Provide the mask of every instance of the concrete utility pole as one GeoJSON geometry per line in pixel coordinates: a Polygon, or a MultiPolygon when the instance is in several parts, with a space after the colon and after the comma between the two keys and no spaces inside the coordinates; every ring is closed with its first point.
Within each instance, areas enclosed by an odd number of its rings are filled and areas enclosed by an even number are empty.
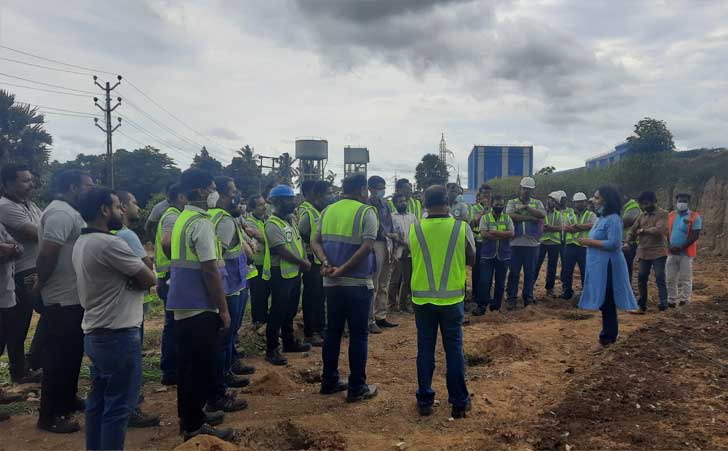
{"type": "Polygon", "coordinates": [[[120,83],[123,78],[119,75],[117,81],[112,87],[108,81],[103,85],[98,82],[98,77],[93,75],[94,83],[105,92],[105,108],[98,104],[99,99],[94,96],[94,104],[105,113],[105,128],[100,126],[97,118],[94,118],[94,124],[106,134],[107,142],[107,150],[106,154],[107,158],[106,167],[106,182],[111,189],[115,189],[114,163],[113,158],[112,135],[121,125],[122,118],[118,117],[118,124],[112,128],[111,123],[111,113],[121,105],[121,97],[117,97],[117,104],[111,108],[111,93],[120,83]]]}

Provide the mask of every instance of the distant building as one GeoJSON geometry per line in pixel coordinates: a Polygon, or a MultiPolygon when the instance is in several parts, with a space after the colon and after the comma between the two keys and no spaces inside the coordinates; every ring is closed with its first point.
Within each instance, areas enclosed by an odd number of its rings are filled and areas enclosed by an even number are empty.
{"type": "Polygon", "coordinates": [[[630,145],[627,141],[618,145],[611,151],[586,160],[586,168],[591,169],[600,168],[609,166],[621,160],[630,149],[630,145]]]}
{"type": "Polygon", "coordinates": [[[489,180],[503,177],[516,176],[533,176],[533,146],[483,146],[475,145],[468,158],[468,190],[475,191],[483,183],[489,180]]]}

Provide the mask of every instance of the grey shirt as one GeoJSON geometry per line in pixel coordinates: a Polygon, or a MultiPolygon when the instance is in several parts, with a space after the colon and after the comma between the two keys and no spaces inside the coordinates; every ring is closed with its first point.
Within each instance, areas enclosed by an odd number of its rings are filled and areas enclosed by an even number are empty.
{"type": "Polygon", "coordinates": [[[237,231],[237,226],[233,218],[227,216],[223,216],[216,227],[216,232],[224,250],[237,246],[239,242],[237,231]]]}
{"type": "Polygon", "coordinates": [[[13,238],[24,247],[23,254],[15,261],[15,271],[20,272],[35,268],[39,248],[37,240],[26,240],[20,239],[18,231],[27,224],[32,224],[37,228],[40,224],[41,211],[36,204],[31,201],[24,203],[17,203],[5,197],[0,198],[0,221],[13,238]]]}
{"type": "MultiPolygon", "coordinates": [[[[0,259],[0,309],[9,308],[16,305],[14,277],[13,279],[15,263],[13,259],[8,258],[6,259],[0,259]]],[[[15,244],[16,242],[6,230],[0,222],[0,243],[7,244],[15,244]]]]}
{"type": "Polygon", "coordinates": [[[51,305],[58,304],[62,306],[79,305],[79,299],[75,272],[72,262],[73,247],[80,234],[82,229],[86,224],[76,209],[66,202],[61,200],[53,200],[42,213],[39,231],[39,237],[41,241],[48,241],[62,246],[59,255],[54,271],[41,289],[41,295],[44,305],[51,305]]]}
{"type": "Polygon", "coordinates": [[[271,250],[280,246],[284,246],[294,238],[294,231],[290,228],[294,227],[285,220],[286,226],[283,230],[276,225],[269,221],[265,225],[265,233],[270,250],[270,257],[271,267],[280,267],[281,263],[281,256],[276,252],[271,250]]]}
{"type": "Polygon", "coordinates": [[[155,204],[150,213],[147,220],[147,224],[153,222],[158,223],[161,217],[166,210],[169,206],[169,202],[165,199],[155,204]]]}
{"type": "Polygon", "coordinates": [[[457,202],[450,206],[450,215],[456,219],[464,221],[469,224],[470,218],[470,211],[469,207],[466,203],[462,202],[457,202]]]}
{"type": "Polygon", "coordinates": [[[82,329],[86,334],[98,328],[116,329],[140,327],[143,319],[143,302],[145,292],[131,287],[130,278],[138,273],[146,267],[141,258],[137,256],[122,238],[102,232],[86,232],[77,239],[73,251],[72,260],[78,284],[80,303],[84,310],[82,329]]]}
{"type": "MultiPolygon", "coordinates": [[[[511,242],[511,246],[536,247],[540,246],[540,239],[536,237],[523,235],[512,238],[511,242]]],[[[508,201],[505,212],[509,216],[521,208],[523,205],[522,200],[518,199],[512,199],[508,201]]],[[[542,202],[537,199],[532,199],[536,204],[536,209],[545,214],[546,214],[546,210],[542,202]]],[[[538,222],[543,220],[533,218],[533,220],[538,222]]]]}
{"type": "MultiPolygon", "coordinates": [[[[364,278],[359,278],[343,277],[337,278],[323,277],[323,283],[324,287],[343,286],[367,286],[370,290],[374,288],[371,276],[364,278]]],[[[362,236],[362,240],[376,240],[378,229],[379,231],[379,220],[375,209],[368,209],[364,215],[363,221],[362,236]]],[[[317,239],[321,241],[321,228],[319,227],[316,233],[317,239]]],[[[328,209],[324,209],[321,218],[322,223],[328,209]]]]}

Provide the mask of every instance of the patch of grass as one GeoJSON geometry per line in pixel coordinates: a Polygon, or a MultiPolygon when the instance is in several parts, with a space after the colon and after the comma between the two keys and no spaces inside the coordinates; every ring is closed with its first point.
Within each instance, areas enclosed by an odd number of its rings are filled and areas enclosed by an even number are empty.
{"type": "Polygon", "coordinates": [[[12,415],[20,415],[29,414],[36,410],[38,406],[38,402],[34,404],[26,402],[17,402],[9,404],[0,405],[0,413],[6,413],[12,415]]]}

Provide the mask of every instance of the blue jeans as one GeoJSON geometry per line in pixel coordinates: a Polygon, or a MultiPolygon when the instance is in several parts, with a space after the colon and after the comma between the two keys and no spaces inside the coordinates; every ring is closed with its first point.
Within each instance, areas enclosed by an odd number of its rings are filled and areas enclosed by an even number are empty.
{"type": "Polygon", "coordinates": [[[446,382],[449,403],[458,408],[465,408],[470,400],[465,380],[465,363],[463,351],[463,342],[462,323],[464,315],[464,302],[452,305],[440,306],[430,304],[414,305],[418,347],[417,358],[418,388],[416,395],[418,404],[422,406],[433,405],[435,393],[431,386],[435,365],[435,350],[437,341],[438,327],[441,333],[446,359],[446,382]]]}
{"type": "Polygon", "coordinates": [[[322,388],[333,388],[339,381],[338,364],[341,344],[344,328],[347,323],[349,328],[349,395],[355,396],[360,394],[366,390],[366,367],[368,347],[368,321],[374,291],[364,286],[349,287],[343,286],[326,287],[325,291],[328,305],[327,314],[328,323],[325,335],[322,352],[323,363],[322,388]]]}
{"type": "Polygon", "coordinates": [[[614,297],[612,277],[612,271],[611,264],[608,264],[607,280],[606,284],[605,301],[600,309],[602,313],[602,329],[599,335],[599,340],[602,345],[607,345],[616,341],[618,334],[618,324],[617,311],[614,297]]]}
{"type": "Polygon", "coordinates": [[[665,268],[667,256],[649,260],[641,259],[639,262],[638,283],[639,295],[638,304],[642,310],[646,310],[648,298],[648,281],[651,268],[654,270],[655,282],[658,288],[659,300],[659,306],[664,309],[668,307],[668,303],[667,288],[665,274],[665,268]]]}
{"type": "Polygon", "coordinates": [[[573,294],[573,277],[576,266],[578,263],[581,277],[581,283],[583,288],[584,279],[586,270],[586,247],[572,244],[567,244],[565,251],[564,270],[562,283],[564,294],[571,297],[573,294]]]}
{"type": "Polygon", "coordinates": [[[215,378],[213,383],[210,388],[208,402],[213,403],[217,401],[223,397],[227,391],[226,378],[230,373],[234,351],[234,339],[233,339],[236,323],[239,328],[241,305],[239,294],[225,296],[231,320],[231,329],[229,333],[219,335],[218,339],[219,347],[215,355],[215,378]]]}
{"type": "Polygon", "coordinates": [[[232,366],[235,360],[240,359],[235,346],[238,341],[239,335],[239,331],[243,324],[243,321],[248,302],[249,296],[248,288],[244,288],[239,294],[239,301],[240,305],[238,318],[236,323],[235,318],[231,318],[231,326],[233,335],[232,338],[232,354],[230,360],[230,366],[232,366]]]}
{"type": "Polygon", "coordinates": [[[535,268],[539,252],[539,246],[530,247],[526,246],[511,246],[512,253],[509,268],[507,293],[509,302],[515,303],[518,295],[518,289],[521,269],[523,269],[524,281],[522,291],[522,297],[525,303],[533,301],[533,291],[535,268]]]}
{"type": "MultiPolygon", "coordinates": [[[[177,362],[176,353],[174,322],[174,312],[165,309],[164,323],[163,327],[161,347],[160,367],[164,377],[176,377],[177,362]]],[[[167,283],[169,276],[158,280],[157,285],[157,294],[162,300],[166,308],[167,298],[169,287],[167,283]]]]}
{"type": "Polygon", "coordinates": [[[141,362],[141,344],[139,327],[116,330],[106,330],[102,333],[85,334],[84,341],[85,352],[90,359],[91,390],[86,399],[86,450],[120,450],[124,448],[125,436],[129,418],[138,401],[142,375],[141,362]]]}
{"type": "Polygon", "coordinates": [[[500,309],[504,293],[506,276],[509,264],[509,260],[502,261],[495,258],[483,259],[480,262],[480,273],[478,293],[478,305],[484,307],[490,306],[491,311],[500,309]],[[490,294],[494,276],[495,282],[494,296],[491,298],[490,294]]]}

